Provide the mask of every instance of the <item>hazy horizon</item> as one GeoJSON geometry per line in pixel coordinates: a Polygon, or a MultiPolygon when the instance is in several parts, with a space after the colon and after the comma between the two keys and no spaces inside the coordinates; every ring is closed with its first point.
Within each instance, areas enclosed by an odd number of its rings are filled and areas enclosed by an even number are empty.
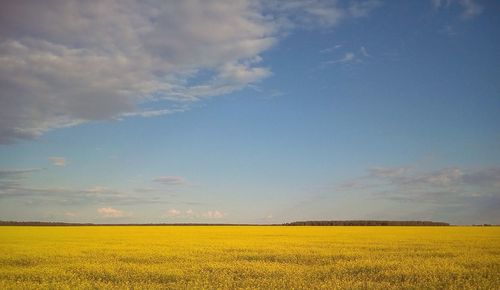
{"type": "Polygon", "coordinates": [[[464,224],[500,224],[500,5],[493,1],[456,0],[402,1],[306,1],[43,1],[3,1],[0,11],[0,220],[108,223],[250,223],[269,224],[308,220],[425,220],[464,224]]]}

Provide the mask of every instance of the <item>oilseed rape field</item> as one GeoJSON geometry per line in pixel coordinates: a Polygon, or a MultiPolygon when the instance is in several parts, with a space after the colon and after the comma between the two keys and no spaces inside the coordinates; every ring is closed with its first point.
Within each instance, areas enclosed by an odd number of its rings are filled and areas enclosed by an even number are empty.
{"type": "Polygon", "coordinates": [[[262,226],[100,226],[56,227],[0,226],[0,289],[291,289],[500,289],[500,227],[310,227],[262,226]]]}

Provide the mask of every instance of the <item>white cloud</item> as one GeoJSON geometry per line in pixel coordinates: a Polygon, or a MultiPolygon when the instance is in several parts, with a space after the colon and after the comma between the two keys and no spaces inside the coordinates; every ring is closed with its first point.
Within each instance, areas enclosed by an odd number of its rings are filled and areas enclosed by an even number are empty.
{"type": "Polygon", "coordinates": [[[180,176],[160,176],[162,177],[157,177],[152,180],[152,181],[160,183],[164,185],[181,185],[186,184],[186,179],[180,176]]]}
{"type": "MultiPolygon", "coordinates": [[[[329,65],[345,63],[362,63],[363,59],[371,57],[367,50],[364,46],[360,46],[359,51],[360,53],[357,54],[352,51],[348,51],[343,54],[343,56],[337,59],[328,61],[321,62],[321,66],[324,67],[329,65]]],[[[340,46],[336,46],[332,49],[324,50],[321,52],[332,52],[337,49],[341,47],[340,46]]]]}
{"type": "Polygon", "coordinates": [[[171,109],[151,110],[147,110],[143,111],[126,113],[122,114],[123,117],[144,117],[146,118],[172,114],[178,112],[183,112],[187,110],[187,108],[179,108],[177,109],[171,109]]]}
{"type": "Polygon", "coordinates": [[[219,210],[211,210],[203,212],[197,212],[191,209],[184,211],[173,208],[167,211],[164,216],[169,217],[175,217],[177,218],[182,217],[190,219],[218,219],[223,218],[226,214],[223,212],[219,210]]]}
{"type": "Polygon", "coordinates": [[[485,9],[474,0],[432,0],[431,2],[434,9],[438,10],[442,8],[449,8],[452,4],[456,4],[456,3],[460,5],[462,9],[461,18],[464,19],[470,19],[480,15],[483,11],[485,9]]]}
{"type": "Polygon", "coordinates": [[[169,217],[176,217],[182,215],[182,212],[179,210],[172,208],[174,209],[170,209],[166,212],[166,216],[169,217]]]}
{"type": "Polygon", "coordinates": [[[352,52],[347,52],[342,59],[341,59],[336,62],[349,62],[354,60],[355,58],[355,54],[352,52]]]}
{"type": "Polygon", "coordinates": [[[208,211],[202,214],[203,217],[211,219],[216,219],[223,218],[225,215],[226,214],[222,212],[217,210],[212,210],[214,211],[208,211]]]}
{"type": "Polygon", "coordinates": [[[339,44],[337,45],[336,45],[332,47],[327,48],[320,50],[320,53],[329,53],[334,51],[342,47],[343,46],[339,44]]]}
{"type": "Polygon", "coordinates": [[[340,7],[336,1],[305,0],[299,1],[234,1],[230,0],[212,1],[191,0],[187,1],[137,1],[133,0],[92,2],[72,0],[64,1],[33,1],[28,6],[19,1],[9,1],[1,5],[0,17],[0,144],[8,144],[18,140],[35,138],[52,129],[73,126],[86,122],[134,117],[154,117],[188,110],[191,103],[212,96],[226,94],[258,82],[271,75],[271,69],[261,64],[260,56],[293,28],[327,28],[335,26],[344,18],[365,16],[373,7],[376,1],[356,2],[346,7],[340,7]],[[155,103],[155,108],[145,108],[155,103]]]}
{"type": "Polygon", "coordinates": [[[48,158],[52,165],[62,167],[66,166],[67,162],[65,158],[63,157],[62,157],[53,156],[48,158]]]}
{"type": "Polygon", "coordinates": [[[97,211],[102,217],[109,218],[113,218],[124,217],[125,215],[125,213],[123,211],[109,207],[104,207],[102,208],[98,208],[97,211]]]}
{"type": "Polygon", "coordinates": [[[0,13],[0,82],[2,89],[0,95],[0,143],[8,143],[20,139],[36,137],[53,128],[72,126],[86,121],[112,119],[124,116],[150,116],[166,114],[173,112],[170,107],[141,112],[137,105],[156,99],[164,99],[176,103],[192,102],[204,97],[227,93],[269,76],[269,70],[249,61],[275,44],[275,26],[259,13],[258,6],[249,1],[131,1],[107,1],[96,3],[84,1],[39,1],[26,5],[17,1],[5,3],[0,13]],[[208,71],[211,77],[203,84],[193,80],[200,71],[208,71]]]}

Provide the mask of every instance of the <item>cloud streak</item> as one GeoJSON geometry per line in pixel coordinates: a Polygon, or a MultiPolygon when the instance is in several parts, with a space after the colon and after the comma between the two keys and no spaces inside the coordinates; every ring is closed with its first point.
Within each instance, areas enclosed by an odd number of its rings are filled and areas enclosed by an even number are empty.
{"type": "Polygon", "coordinates": [[[116,209],[111,207],[104,207],[102,208],[98,208],[97,211],[102,217],[109,218],[118,218],[126,216],[125,212],[121,210],[116,209]]]}
{"type": "Polygon", "coordinates": [[[442,8],[447,9],[451,6],[457,4],[461,7],[462,11],[460,17],[465,20],[474,18],[482,13],[484,9],[480,4],[473,0],[432,0],[431,2],[434,10],[444,9],[442,8]]]}
{"type": "Polygon", "coordinates": [[[356,55],[352,52],[346,52],[342,58],[335,60],[331,61],[327,61],[322,64],[326,65],[330,65],[332,64],[343,63],[352,62],[356,60],[356,55]]]}
{"type": "Polygon", "coordinates": [[[165,185],[183,185],[187,184],[187,182],[184,177],[178,176],[161,176],[153,179],[152,181],[155,182],[165,185]]]}
{"type": "MultiPolygon", "coordinates": [[[[202,202],[179,200],[175,198],[175,194],[166,192],[163,190],[152,188],[146,188],[129,191],[119,190],[103,186],[94,186],[85,188],[73,187],[41,186],[31,184],[30,176],[44,170],[37,168],[29,168],[27,169],[0,169],[0,201],[5,203],[16,202],[20,202],[26,204],[31,204],[55,206],[107,206],[111,205],[116,206],[129,205],[138,206],[156,204],[168,204],[173,202],[174,199],[177,204],[194,205],[202,205],[202,202]]],[[[174,179],[169,180],[170,183],[179,184],[183,179],[174,179]]]]}
{"type": "Polygon", "coordinates": [[[225,213],[219,210],[210,210],[201,212],[197,212],[191,209],[185,210],[187,211],[182,211],[174,208],[170,208],[164,215],[164,217],[171,218],[199,219],[220,219],[225,217],[226,215],[225,213]]]}
{"type": "Polygon", "coordinates": [[[484,207],[492,203],[500,204],[500,168],[481,168],[471,169],[455,167],[426,171],[419,171],[414,168],[408,167],[377,167],[368,169],[367,175],[341,183],[336,187],[335,191],[364,193],[376,199],[390,200],[403,203],[409,203],[419,206],[449,207],[451,205],[467,208],[467,211],[484,207]]]}
{"type": "Polygon", "coordinates": [[[32,173],[39,171],[43,169],[35,168],[29,168],[27,169],[0,169],[0,180],[5,179],[15,179],[24,178],[28,175],[32,173]]]}
{"type": "Polygon", "coordinates": [[[42,204],[67,205],[81,205],[104,204],[116,204],[125,205],[146,204],[164,202],[161,196],[144,196],[101,187],[94,187],[85,189],[65,187],[48,187],[28,186],[20,184],[16,182],[0,182],[0,199],[15,199],[31,203],[42,204]]]}
{"type": "Polygon", "coordinates": [[[60,167],[65,167],[67,163],[66,159],[63,157],[52,156],[48,158],[52,165],[60,167]]]}
{"type": "Polygon", "coordinates": [[[161,196],[146,196],[139,194],[133,194],[112,189],[100,186],[91,187],[86,189],[66,187],[49,187],[28,185],[27,182],[31,175],[43,169],[32,168],[34,169],[4,169],[0,170],[0,200],[5,199],[24,201],[25,203],[44,204],[69,205],[115,204],[143,204],[164,202],[161,196]]]}

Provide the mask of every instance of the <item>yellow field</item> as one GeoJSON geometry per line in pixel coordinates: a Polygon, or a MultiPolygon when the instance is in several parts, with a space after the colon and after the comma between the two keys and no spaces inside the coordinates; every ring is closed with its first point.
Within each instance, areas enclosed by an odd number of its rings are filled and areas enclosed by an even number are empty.
{"type": "Polygon", "coordinates": [[[412,289],[500,289],[500,227],[329,227],[201,226],[177,227],[0,227],[0,289],[23,289],[46,288],[54,289],[127,288],[142,289],[169,288],[182,289],[223,288],[307,289],[316,288],[333,289],[337,288],[412,289]]]}

